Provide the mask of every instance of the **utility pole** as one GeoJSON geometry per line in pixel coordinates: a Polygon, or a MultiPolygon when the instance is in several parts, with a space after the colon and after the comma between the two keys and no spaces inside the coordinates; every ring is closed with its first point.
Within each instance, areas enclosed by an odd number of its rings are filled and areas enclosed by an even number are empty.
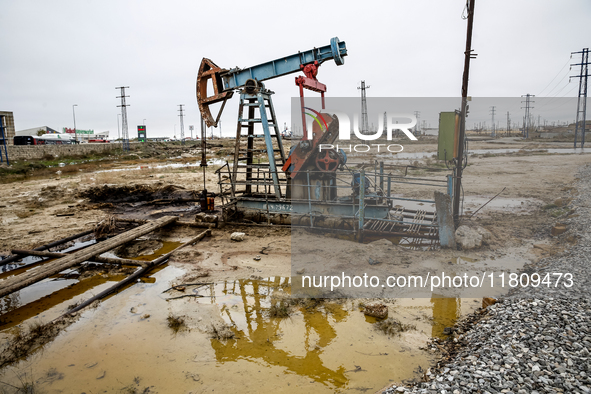
{"type": "Polygon", "coordinates": [[[179,106],[180,128],[180,132],[181,144],[184,145],[185,143],[184,133],[183,114],[183,104],[180,104],[179,106]]]}
{"type": "Polygon", "coordinates": [[[6,162],[9,167],[10,165],[7,147],[6,138],[5,125],[4,127],[5,119],[6,118],[4,115],[0,115],[0,141],[2,145],[0,145],[0,163],[3,163],[3,156],[2,147],[4,150],[4,155],[6,158],[6,162]]]}
{"type": "Polygon", "coordinates": [[[469,73],[470,60],[476,57],[471,48],[472,35],[474,15],[475,0],[469,0],[467,7],[467,31],[466,44],[462,85],[462,95],[459,133],[457,151],[457,156],[455,159],[454,184],[453,190],[453,215],[456,228],[459,226],[460,216],[459,208],[460,208],[461,187],[463,158],[467,110],[469,73]]]}
{"type": "Polygon", "coordinates": [[[358,87],[361,91],[362,110],[361,129],[361,134],[367,134],[368,132],[369,125],[368,124],[367,103],[366,96],[366,89],[370,88],[370,86],[366,86],[364,80],[362,80],[361,83],[361,87],[358,87]]]}
{"type": "Polygon", "coordinates": [[[202,157],[200,166],[202,167],[203,171],[203,185],[204,185],[202,193],[201,209],[206,211],[207,207],[207,200],[206,177],[206,167],[208,166],[207,161],[206,152],[207,148],[206,141],[206,134],[205,121],[202,115],[200,119],[201,137],[201,143],[202,157]]]}
{"type": "MultiPolygon", "coordinates": [[[[526,94],[521,96],[526,98],[525,102],[526,106],[520,108],[525,109],[525,111],[523,125],[523,138],[527,139],[528,137],[529,139],[529,129],[531,124],[531,120],[530,109],[534,108],[535,107],[531,107],[531,103],[536,102],[531,100],[532,97],[535,97],[535,95],[526,94]]],[[[521,101],[522,103],[525,101],[521,101]]]]}
{"type": "Polygon", "coordinates": [[[419,126],[420,112],[421,111],[414,111],[414,114],[416,119],[415,130],[414,135],[417,136],[420,134],[419,126]]]}
{"type": "Polygon", "coordinates": [[[573,66],[580,65],[581,67],[580,75],[576,76],[572,76],[569,78],[580,78],[579,83],[579,89],[575,127],[574,149],[576,148],[579,129],[579,123],[580,119],[582,123],[581,138],[581,148],[584,148],[586,125],[586,107],[588,74],[589,56],[589,48],[584,48],[582,51],[570,53],[573,54],[581,54],[581,63],[570,65],[573,66]]]}
{"type": "Polygon", "coordinates": [[[510,136],[511,126],[511,122],[510,115],[509,111],[507,111],[507,136],[510,136]]]}
{"type": "Polygon", "coordinates": [[[495,114],[496,106],[491,106],[492,122],[492,128],[491,137],[494,138],[496,137],[495,122],[495,114]]]}
{"type": "Polygon", "coordinates": [[[122,125],[122,130],[123,138],[122,147],[124,151],[130,151],[130,146],[128,130],[128,125],[126,108],[127,106],[125,98],[130,96],[125,96],[125,89],[130,87],[120,86],[115,89],[120,89],[121,95],[116,98],[121,98],[121,104],[117,107],[121,107],[122,125]]]}
{"type": "Polygon", "coordinates": [[[73,117],[74,127],[75,141],[76,145],[78,142],[76,129],[75,112],[75,106],[78,106],[75,104],[71,107],[73,107],[73,117]]]}

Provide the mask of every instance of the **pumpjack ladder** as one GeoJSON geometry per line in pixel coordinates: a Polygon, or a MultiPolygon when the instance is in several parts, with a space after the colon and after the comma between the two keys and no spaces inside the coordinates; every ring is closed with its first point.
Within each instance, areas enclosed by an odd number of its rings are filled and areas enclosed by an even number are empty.
{"type": "Polygon", "coordinates": [[[287,185],[287,178],[283,172],[278,172],[277,167],[281,168],[286,160],[280,132],[271,98],[272,92],[262,88],[259,92],[251,94],[247,93],[241,93],[239,106],[234,159],[234,166],[232,172],[232,197],[236,194],[236,185],[245,185],[245,194],[252,194],[253,186],[262,187],[268,192],[272,186],[277,199],[283,199],[282,185],[287,185]],[[265,140],[266,150],[254,149],[255,127],[257,123],[261,124],[265,140]],[[255,162],[255,152],[267,152],[268,163],[255,162]],[[239,179],[240,174],[245,174],[245,180],[239,179]],[[276,146],[272,145],[275,138],[276,146]],[[245,109],[248,110],[245,118],[245,109]],[[258,107],[258,114],[255,112],[258,107]]]}

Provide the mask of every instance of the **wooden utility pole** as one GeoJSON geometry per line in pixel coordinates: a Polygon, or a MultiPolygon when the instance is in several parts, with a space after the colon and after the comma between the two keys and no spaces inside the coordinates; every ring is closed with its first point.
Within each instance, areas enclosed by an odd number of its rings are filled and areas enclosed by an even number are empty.
{"type": "Polygon", "coordinates": [[[477,56],[472,54],[471,43],[472,39],[473,21],[475,0],[468,0],[467,7],[467,33],[463,76],[462,89],[462,95],[459,132],[457,151],[456,164],[454,181],[453,202],[453,215],[456,228],[459,226],[461,187],[463,161],[467,106],[470,59],[477,56]]]}

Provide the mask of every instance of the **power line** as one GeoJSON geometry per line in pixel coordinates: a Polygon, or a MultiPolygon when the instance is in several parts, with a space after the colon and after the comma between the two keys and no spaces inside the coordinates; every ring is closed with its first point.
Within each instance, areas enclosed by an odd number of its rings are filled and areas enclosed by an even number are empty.
{"type": "MultiPolygon", "coordinates": [[[[553,95],[550,95],[551,91],[547,96],[548,97],[556,97],[566,88],[570,85],[570,81],[568,81],[562,88],[553,95]]],[[[559,85],[555,86],[558,87],[558,86],[559,85]]]]}
{"type": "MultiPolygon", "coordinates": [[[[564,101],[560,104],[554,107],[550,107],[549,109],[546,109],[547,106],[555,102],[555,101],[565,97],[573,91],[576,87],[576,85],[573,85],[570,90],[569,90],[561,96],[557,97],[552,97],[547,101],[543,101],[541,105],[538,108],[539,111],[543,109],[547,110],[546,111],[557,108],[565,104],[567,102],[565,101],[564,101]]],[[[567,84],[565,87],[568,86],[567,84]]]]}
{"type": "MultiPolygon", "coordinates": [[[[569,100],[563,100],[562,99],[561,104],[559,104],[546,110],[547,111],[555,110],[561,107],[570,102],[569,100]]],[[[575,99],[575,97],[571,97],[568,99],[575,99]]]]}
{"type": "MultiPolygon", "coordinates": [[[[572,58],[572,54],[571,56],[556,75],[548,84],[544,89],[537,94],[537,96],[541,96],[542,92],[548,88],[556,78],[564,69],[569,63],[572,58]]],[[[570,67],[569,70],[570,72],[570,67]]],[[[568,72],[567,73],[568,75],[568,72]]],[[[565,75],[566,77],[566,74],[565,75]]]]}

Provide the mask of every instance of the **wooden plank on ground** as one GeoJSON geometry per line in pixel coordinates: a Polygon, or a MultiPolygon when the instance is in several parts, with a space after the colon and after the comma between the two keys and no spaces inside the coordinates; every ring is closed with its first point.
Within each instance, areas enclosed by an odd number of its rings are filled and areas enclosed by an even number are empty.
{"type": "MultiPolygon", "coordinates": [[[[98,256],[94,256],[87,261],[102,263],[105,264],[112,264],[138,266],[143,267],[147,265],[146,261],[136,260],[121,258],[114,258],[98,256]]],[[[45,251],[25,250],[16,249],[11,251],[11,253],[23,256],[32,256],[54,258],[59,258],[67,256],[72,253],[68,253],[50,252],[45,251]]]]}
{"type": "Polygon", "coordinates": [[[166,216],[155,220],[96,244],[75,252],[32,270],[26,272],[0,281],[0,297],[10,294],[14,292],[78,264],[88,260],[95,256],[113,249],[121,245],[176,221],[179,218],[175,216],[166,216]]]}

